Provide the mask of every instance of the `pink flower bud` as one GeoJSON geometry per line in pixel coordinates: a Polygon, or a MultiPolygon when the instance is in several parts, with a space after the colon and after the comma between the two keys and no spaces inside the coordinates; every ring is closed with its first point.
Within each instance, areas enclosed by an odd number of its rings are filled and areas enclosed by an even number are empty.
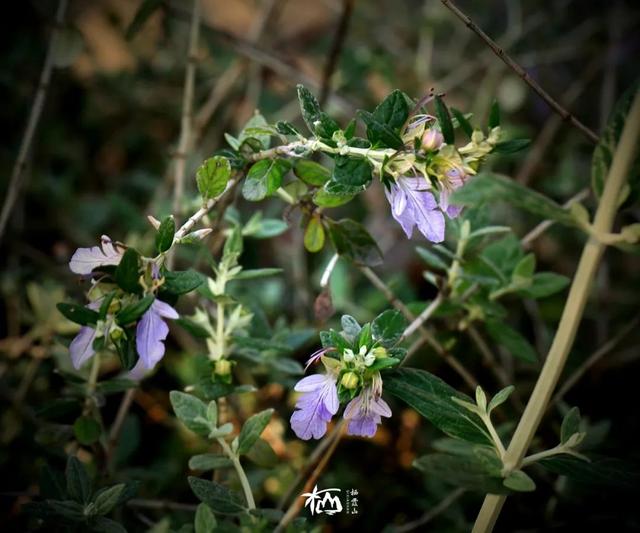
{"type": "Polygon", "coordinates": [[[431,129],[426,130],[422,137],[422,149],[429,151],[433,151],[439,149],[442,144],[444,140],[441,132],[433,128],[429,128],[431,129]]]}

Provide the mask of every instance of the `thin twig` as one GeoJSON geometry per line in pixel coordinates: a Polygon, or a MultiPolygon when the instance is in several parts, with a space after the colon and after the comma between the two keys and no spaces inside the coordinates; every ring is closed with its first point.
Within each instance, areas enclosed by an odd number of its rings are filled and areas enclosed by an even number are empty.
{"type": "Polygon", "coordinates": [[[39,123],[47,93],[54,65],[54,45],[60,29],[63,24],[68,2],[67,0],[60,0],[57,8],[54,27],[51,34],[44,64],[42,69],[38,86],[30,113],[10,179],[0,217],[0,241],[1,241],[20,189],[21,181],[36,130],[39,123]]]}
{"type": "MultiPolygon", "coordinates": [[[[508,375],[503,368],[497,361],[488,345],[480,333],[474,325],[470,324],[467,329],[467,333],[475,344],[482,356],[484,364],[489,368],[502,388],[511,385],[508,375]]],[[[524,407],[522,401],[516,389],[510,396],[510,400],[516,409],[520,410],[524,407]]]]}
{"type": "MultiPolygon", "coordinates": [[[[543,155],[552,142],[559,130],[562,123],[562,118],[555,114],[548,118],[532,146],[527,155],[520,169],[514,179],[518,182],[524,184],[528,184],[533,173],[543,159],[543,155]]],[[[568,106],[572,105],[580,96],[587,85],[599,70],[602,64],[602,59],[598,57],[589,64],[584,71],[584,74],[573,83],[568,89],[563,99],[563,103],[568,106]]]]}
{"type": "Polygon", "coordinates": [[[325,104],[330,92],[332,78],[338,62],[348,31],[350,22],[353,12],[355,0],[342,0],[342,10],[338,24],[327,60],[324,68],[320,92],[319,101],[321,105],[325,104]]]}
{"type": "Polygon", "coordinates": [[[239,178],[231,178],[229,181],[225,190],[222,194],[215,198],[210,199],[195,213],[176,231],[174,238],[177,240],[182,238],[187,235],[200,220],[211,211],[225,195],[232,191],[239,178]]]}
{"type": "MultiPolygon", "coordinates": [[[[335,428],[333,439],[316,467],[304,486],[302,492],[309,492],[314,485],[335,451],[342,437],[344,424],[341,424],[335,428]]],[[[281,533],[297,515],[301,510],[303,503],[299,498],[296,498],[291,505],[274,530],[274,533],[281,533]]]]}
{"type": "Polygon", "coordinates": [[[183,511],[194,512],[197,508],[198,505],[161,500],[137,499],[131,499],[125,504],[130,507],[138,508],[153,509],[161,511],[183,511]]]}
{"type": "MultiPolygon", "coordinates": [[[[436,352],[464,381],[469,386],[472,391],[478,386],[478,382],[468,370],[440,344],[437,340],[422,323],[419,328],[419,332],[421,336],[436,352]]],[[[411,312],[402,301],[400,301],[389,287],[368,267],[361,267],[361,271],[371,282],[374,286],[380,290],[392,306],[399,310],[411,323],[417,318],[411,312]]]]}
{"type": "Polygon", "coordinates": [[[106,467],[107,471],[110,471],[113,465],[113,461],[115,456],[115,452],[122,428],[124,421],[132,403],[136,392],[135,387],[127,390],[123,396],[114,421],[112,425],[109,433],[106,451],[106,467]]]}
{"type": "Polygon", "coordinates": [[[640,322],[640,315],[637,315],[613,337],[605,343],[590,356],[569,376],[552,399],[549,404],[548,408],[550,408],[558,403],[566,394],[585,374],[592,367],[603,357],[609,353],[630,333],[635,330],[640,322]]]}
{"type": "Polygon", "coordinates": [[[561,105],[548,93],[517,63],[462,11],[454,4],[449,0],[441,0],[444,6],[454,13],[467,27],[482,39],[501,60],[515,72],[556,112],[565,120],[581,131],[592,143],[597,144],[599,138],[595,133],[561,105]]]}
{"type": "Polygon", "coordinates": [[[193,0],[193,7],[190,26],[188,51],[183,94],[180,136],[177,149],[173,155],[174,179],[173,204],[173,212],[175,216],[179,216],[184,189],[184,185],[187,155],[190,147],[195,79],[197,58],[197,51],[200,21],[200,0],[193,0]]]}

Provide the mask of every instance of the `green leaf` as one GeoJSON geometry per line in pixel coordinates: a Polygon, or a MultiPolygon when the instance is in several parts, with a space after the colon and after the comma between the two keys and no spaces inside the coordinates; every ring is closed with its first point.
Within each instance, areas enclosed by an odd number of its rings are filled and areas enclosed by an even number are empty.
{"type": "Polygon", "coordinates": [[[258,150],[269,148],[271,135],[277,134],[277,130],[273,127],[269,125],[263,115],[256,110],[246,123],[243,128],[239,136],[238,140],[240,144],[244,143],[248,140],[257,140],[259,144],[258,150]]]}
{"type": "Polygon", "coordinates": [[[125,489],[125,483],[120,483],[107,488],[103,489],[97,493],[93,501],[93,513],[99,515],[107,515],[119,502],[120,497],[125,489]]]}
{"type": "Polygon", "coordinates": [[[231,165],[229,160],[223,156],[215,156],[204,161],[198,169],[196,173],[196,180],[198,189],[204,201],[214,198],[220,195],[226,188],[231,175],[231,165]]]}
{"type": "Polygon", "coordinates": [[[504,486],[518,492],[530,492],[535,490],[536,486],[534,481],[524,472],[520,470],[516,470],[509,473],[503,482],[504,486]]]}
{"type": "Polygon", "coordinates": [[[138,360],[138,355],[136,345],[136,331],[134,326],[130,328],[125,329],[125,335],[121,337],[120,341],[115,344],[122,367],[126,370],[131,370],[135,365],[138,360]]]}
{"type": "Polygon", "coordinates": [[[267,409],[250,417],[244,424],[239,435],[238,455],[246,454],[250,450],[261,434],[267,425],[273,413],[274,409],[267,409]]]}
{"type": "Polygon", "coordinates": [[[394,90],[375,108],[373,115],[379,122],[386,125],[396,132],[403,126],[407,119],[410,111],[407,99],[403,93],[398,90],[394,90]]]}
{"type": "MultiPolygon", "coordinates": [[[[364,159],[345,156],[337,156],[335,160],[335,164],[332,176],[331,181],[353,190],[360,190],[366,188],[370,183],[372,179],[372,166],[368,160],[364,159]]],[[[328,185],[325,190],[330,190],[328,185]]]]}
{"type": "Polygon", "coordinates": [[[571,213],[549,198],[522,185],[512,180],[502,176],[487,174],[482,174],[471,179],[462,187],[452,194],[451,203],[459,205],[476,206],[487,204],[493,205],[497,201],[503,201],[542,217],[569,225],[575,225],[575,221],[571,213]]]}
{"type": "Polygon", "coordinates": [[[507,154],[515,153],[522,150],[526,149],[531,143],[531,139],[513,139],[510,140],[499,142],[495,145],[492,152],[494,153],[507,154]]]}
{"type": "Polygon", "coordinates": [[[180,419],[187,428],[196,433],[207,437],[212,428],[207,418],[207,405],[195,396],[178,391],[170,391],[170,400],[176,416],[180,419]]]}
{"type": "Polygon", "coordinates": [[[272,468],[278,464],[278,456],[269,444],[269,443],[260,437],[246,454],[247,458],[257,465],[263,468],[272,468]]]}
{"type": "Polygon", "coordinates": [[[494,395],[487,407],[487,412],[490,413],[497,407],[502,404],[508,399],[511,394],[515,389],[515,387],[511,385],[504,388],[494,395]]]}
{"type": "Polygon", "coordinates": [[[163,253],[170,249],[173,243],[176,227],[174,217],[170,215],[163,220],[158,228],[155,240],[156,249],[159,253],[163,253]]]}
{"type": "Polygon", "coordinates": [[[218,483],[195,477],[189,476],[188,481],[190,486],[195,495],[204,503],[206,504],[215,512],[223,514],[236,514],[246,511],[239,496],[222,485],[218,483]]]}
{"type": "Polygon", "coordinates": [[[208,505],[202,503],[197,506],[195,515],[194,524],[195,533],[215,533],[218,524],[212,510],[208,505]]]}
{"type": "Polygon", "coordinates": [[[282,273],[283,269],[279,268],[263,268],[259,269],[255,269],[243,270],[239,273],[234,275],[232,279],[235,280],[246,280],[253,279],[270,276],[277,275],[282,273]]]}
{"type": "Polygon", "coordinates": [[[386,310],[375,318],[371,324],[372,332],[374,340],[378,341],[385,347],[391,347],[396,344],[402,335],[407,324],[406,320],[402,314],[396,310],[386,310]]]}
{"type": "Polygon", "coordinates": [[[487,320],[486,325],[486,329],[493,340],[498,344],[505,347],[514,357],[528,363],[538,363],[538,358],[537,353],[531,345],[519,332],[502,322],[495,320],[487,320]]]}
{"type": "Polygon", "coordinates": [[[530,285],[517,291],[526,296],[533,298],[543,298],[559,292],[568,286],[570,282],[569,278],[565,276],[550,272],[543,272],[534,274],[530,285]]]}
{"type": "Polygon", "coordinates": [[[263,239],[275,237],[287,231],[289,225],[284,220],[269,218],[260,220],[258,227],[255,231],[251,232],[249,236],[258,239],[263,239]]]}
{"type": "Polygon", "coordinates": [[[355,318],[349,315],[343,315],[341,318],[341,324],[343,331],[344,335],[353,342],[359,335],[362,328],[361,327],[355,318]]]}
{"type": "Polygon", "coordinates": [[[438,453],[423,456],[415,460],[413,465],[430,478],[441,480],[445,483],[483,493],[494,494],[504,494],[510,491],[503,485],[503,481],[498,472],[488,466],[486,462],[472,454],[464,456],[438,453]]]}
{"type": "Polygon", "coordinates": [[[350,219],[343,219],[338,221],[329,220],[329,235],[333,245],[337,253],[344,256],[357,263],[373,266],[382,260],[382,254],[376,242],[362,225],[350,219]]]}
{"type": "Polygon", "coordinates": [[[80,416],[74,423],[73,430],[74,428],[74,434],[79,443],[83,445],[91,445],[99,440],[101,433],[101,427],[98,421],[91,417],[87,416],[80,416]]]}
{"type": "Polygon", "coordinates": [[[455,141],[454,130],[450,115],[446,105],[440,96],[435,96],[435,112],[445,142],[452,145],[455,141]]]}
{"type": "Polygon", "coordinates": [[[491,106],[489,116],[488,123],[488,127],[491,129],[496,127],[500,125],[500,109],[497,100],[494,100],[491,106]]]}
{"type": "Polygon", "coordinates": [[[314,215],[309,221],[304,234],[304,247],[310,252],[315,253],[320,251],[324,247],[325,241],[325,232],[320,217],[314,215]]]}
{"type": "Polygon", "coordinates": [[[281,186],[283,176],[289,169],[289,164],[286,160],[280,159],[266,159],[257,162],[251,167],[244,181],[242,192],[244,198],[250,201],[259,201],[272,194],[281,186]]]}
{"type": "Polygon", "coordinates": [[[325,167],[313,161],[305,159],[298,159],[295,164],[293,170],[295,175],[304,182],[310,185],[321,187],[331,176],[331,172],[325,167]]]}
{"type": "Polygon", "coordinates": [[[299,132],[296,127],[292,124],[286,121],[278,121],[275,126],[278,133],[283,135],[298,136],[299,132]]]}
{"type": "Polygon", "coordinates": [[[204,282],[205,278],[202,274],[193,270],[189,270],[185,271],[168,271],[164,273],[164,283],[162,287],[163,290],[173,295],[182,295],[191,292],[197,288],[204,282]]]}
{"type": "Polygon", "coordinates": [[[69,456],[66,467],[65,476],[67,487],[67,491],[70,498],[79,503],[84,504],[88,502],[91,495],[91,482],[85,469],[81,462],[74,456],[69,456]]]}
{"type": "MultiPolygon", "coordinates": [[[[640,81],[636,81],[630,88],[626,90],[617,102],[612,111],[604,131],[600,137],[593,154],[591,170],[591,177],[592,187],[597,197],[601,196],[608,173],[613,159],[613,155],[623,130],[634,98],[640,87],[640,81]]],[[[636,198],[640,189],[640,152],[637,151],[635,158],[631,167],[629,177],[624,181],[629,184],[634,198],[636,198]]]]}
{"type": "Polygon", "coordinates": [[[640,480],[640,470],[637,463],[630,463],[619,459],[604,457],[590,457],[588,461],[566,454],[562,454],[540,460],[536,463],[555,473],[564,475],[582,485],[589,486],[601,491],[603,487],[616,490],[631,490],[636,491],[640,480]]]}
{"type": "Polygon", "coordinates": [[[132,248],[128,248],[123,255],[115,271],[114,277],[117,285],[125,291],[131,293],[136,293],[140,292],[141,288],[139,284],[140,270],[140,254],[132,248]]]}
{"type": "Polygon", "coordinates": [[[143,0],[136,11],[133,19],[127,28],[125,36],[127,40],[131,40],[141,29],[148,20],[163,4],[163,0],[143,0]]]}
{"type": "Polygon", "coordinates": [[[196,470],[207,471],[231,467],[234,463],[227,457],[223,455],[209,453],[192,456],[189,461],[189,468],[192,470],[196,470]]]}
{"type": "Polygon", "coordinates": [[[358,110],[357,115],[365,124],[367,128],[367,137],[372,144],[376,145],[380,143],[384,146],[398,150],[403,148],[403,142],[399,135],[388,125],[382,122],[371,113],[363,110],[358,110]]]}
{"type": "Polygon", "coordinates": [[[134,322],[147,311],[152,304],[155,298],[154,296],[150,294],[144,297],[136,302],[121,309],[116,315],[116,321],[120,326],[124,326],[134,322]]]}
{"type": "Polygon", "coordinates": [[[452,437],[480,444],[492,445],[491,439],[484,428],[483,422],[475,415],[453,401],[451,397],[455,397],[463,401],[472,402],[471,398],[455,390],[439,378],[425,371],[417,369],[400,368],[386,371],[384,381],[385,391],[399,398],[412,407],[444,433],[452,437]]]}
{"type": "Polygon", "coordinates": [[[243,239],[242,232],[240,226],[235,226],[228,237],[225,243],[223,250],[223,260],[233,255],[239,255],[242,253],[244,244],[243,239]]]}
{"type": "Polygon", "coordinates": [[[59,303],[56,306],[60,313],[73,322],[83,326],[88,325],[95,325],[100,318],[99,313],[88,308],[77,304],[59,303]]]}
{"type": "Polygon", "coordinates": [[[580,431],[580,412],[578,407],[574,407],[570,409],[564,417],[561,427],[561,443],[564,444],[569,440],[569,438],[580,431]]]}
{"type": "Polygon", "coordinates": [[[326,207],[328,208],[341,206],[351,201],[355,196],[355,194],[347,192],[342,193],[334,192],[329,192],[323,189],[319,189],[314,193],[313,202],[320,207],[326,207]]]}
{"type": "Polygon", "coordinates": [[[331,140],[333,133],[339,129],[339,125],[331,117],[321,110],[319,103],[313,94],[302,85],[297,85],[297,92],[301,110],[302,117],[311,133],[322,139],[331,140]]]}
{"type": "Polygon", "coordinates": [[[429,250],[422,247],[416,247],[416,251],[421,258],[427,263],[427,265],[436,270],[448,271],[448,266],[440,257],[429,250]]]}
{"type": "Polygon", "coordinates": [[[451,107],[450,110],[456,120],[466,135],[467,135],[470,139],[473,133],[473,128],[463,113],[455,108],[451,107]]]}
{"type": "Polygon", "coordinates": [[[535,271],[536,263],[536,259],[534,254],[530,253],[523,257],[516,265],[513,271],[512,275],[512,279],[514,283],[520,283],[531,280],[532,277],[535,271]]]}

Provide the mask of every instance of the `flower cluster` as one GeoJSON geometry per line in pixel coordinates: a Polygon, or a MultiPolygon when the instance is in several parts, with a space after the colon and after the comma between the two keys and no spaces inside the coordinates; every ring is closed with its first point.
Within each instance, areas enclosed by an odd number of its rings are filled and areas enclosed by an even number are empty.
{"type": "MultiPolygon", "coordinates": [[[[321,438],[326,432],[328,424],[339,409],[341,403],[347,403],[342,416],[348,421],[347,434],[373,438],[383,417],[390,417],[392,413],[388,405],[382,397],[382,381],[381,370],[398,365],[405,353],[403,349],[391,346],[399,339],[398,335],[389,336],[390,328],[377,327],[383,322],[388,323],[390,315],[386,313],[377,318],[373,323],[360,327],[352,317],[344,316],[342,320],[344,330],[339,333],[333,330],[321,334],[323,348],[314,353],[307,362],[307,369],[314,363],[321,361],[325,369],[324,373],[311,375],[301,379],[293,389],[301,393],[290,420],[292,429],[298,437],[304,440],[321,438]]],[[[395,320],[396,325],[402,326],[404,322],[395,320]]]]}
{"type": "Polygon", "coordinates": [[[412,152],[402,152],[385,167],[385,172],[392,177],[385,180],[385,192],[392,209],[392,214],[410,239],[415,226],[431,242],[443,242],[445,233],[445,215],[451,218],[456,218],[462,209],[458,206],[452,205],[449,200],[451,194],[475,174],[480,163],[495,148],[500,136],[500,127],[492,128],[487,138],[479,129],[474,131],[468,144],[460,148],[445,143],[436,118],[430,115],[415,115],[402,132],[402,139],[405,145],[416,147],[412,152]]]}
{"type": "Polygon", "coordinates": [[[92,277],[93,271],[108,271],[109,267],[119,267],[125,253],[125,247],[112,242],[108,236],[101,236],[101,246],[77,249],[70,260],[69,267],[72,272],[87,277],[91,277],[91,287],[88,293],[90,303],[85,307],[95,315],[95,319],[82,326],[69,347],[71,359],[74,368],[78,369],[99,351],[112,343],[119,352],[130,350],[125,341],[129,341],[139,356],[130,371],[130,377],[138,379],[154,368],[164,355],[165,351],[164,343],[169,331],[166,320],[179,318],[177,311],[169,304],[157,298],[156,294],[164,282],[158,263],[153,261],[146,262],[142,268],[143,273],[138,277],[139,271],[134,263],[133,272],[141,290],[139,294],[129,293],[121,289],[107,274],[103,273],[98,277],[92,277]]]}

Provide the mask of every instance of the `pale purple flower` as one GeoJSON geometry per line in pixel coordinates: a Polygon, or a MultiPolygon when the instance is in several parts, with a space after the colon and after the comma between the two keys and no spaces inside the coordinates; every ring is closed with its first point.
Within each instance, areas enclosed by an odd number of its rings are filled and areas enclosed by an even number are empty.
{"type": "Polygon", "coordinates": [[[369,386],[363,389],[360,394],[350,401],[346,407],[343,416],[349,422],[348,427],[348,434],[353,435],[367,437],[373,437],[377,431],[377,427],[381,422],[381,416],[389,417],[393,414],[387,403],[381,398],[382,388],[382,381],[378,374],[369,386]]]}
{"type": "Polygon", "coordinates": [[[439,199],[440,208],[451,218],[456,218],[462,210],[462,206],[450,205],[449,200],[450,194],[459,188],[464,184],[467,177],[462,169],[458,167],[453,167],[445,173],[445,178],[442,182],[442,186],[439,199]]]}
{"type": "Polygon", "coordinates": [[[169,329],[165,319],[177,319],[179,316],[176,310],[168,304],[157,299],[156,298],[147,311],[143,314],[136,327],[136,346],[139,358],[137,363],[130,373],[130,377],[139,378],[154,367],[163,358],[165,351],[164,341],[168,335],[169,329]]]}
{"type": "Polygon", "coordinates": [[[315,374],[301,379],[294,388],[297,392],[303,392],[296,402],[296,409],[290,419],[291,426],[296,435],[303,440],[307,440],[311,438],[320,439],[326,432],[328,423],[339,408],[339,403],[336,384],[336,373],[328,372],[324,374],[315,374]]]}
{"type": "Polygon", "coordinates": [[[78,248],[73,255],[70,261],[69,266],[71,271],[77,274],[84,275],[90,274],[94,268],[107,265],[118,265],[122,257],[124,251],[119,247],[114,245],[108,236],[104,235],[101,238],[101,246],[97,246],[88,248],[78,248]]]}
{"type": "MultiPolygon", "coordinates": [[[[77,370],[89,359],[94,355],[95,351],[93,348],[93,344],[99,333],[96,328],[89,326],[82,326],[76,336],[72,341],[69,346],[70,355],[73,367],[77,370]]],[[[100,307],[102,299],[90,303],[85,307],[97,311],[100,307]]]]}
{"type": "Polygon", "coordinates": [[[429,240],[433,242],[440,242],[444,241],[445,223],[443,214],[439,209],[433,194],[428,189],[430,184],[422,177],[401,177],[390,184],[390,190],[385,189],[386,196],[391,205],[393,216],[401,225],[408,238],[412,236],[414,225],[418,227],[419,231],[429,240]]]}
{"type": "Polygon", "coordinates": [[[78,333],[69,346],[70,355],[73,367],[77,370],[80,369],[83,364],[95,354],[95,350],[93,348],[93,343],[98,336],[98,331],[94,328],[90,326],[82,326],[78,333]]]}

